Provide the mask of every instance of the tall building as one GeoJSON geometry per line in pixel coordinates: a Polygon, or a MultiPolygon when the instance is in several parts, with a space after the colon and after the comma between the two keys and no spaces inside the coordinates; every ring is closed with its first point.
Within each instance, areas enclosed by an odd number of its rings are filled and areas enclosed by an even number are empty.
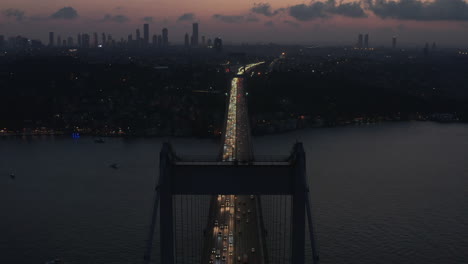
{"type": "Polygon", "coordinates": [[[163,47],[167,47],[169,45],[168,36],[168,30],[167,28],[163,28],[162,31],[162,45],[163,47]]]}
{"type": "Polygon", "coordinates": [[[153,46],[157,46],[158,37],[155,33],[152,38],[152,44],[153,46]]]}
{"type": "Polygon", "coordinates": [[[198,23],[193,23],[192,28],[192,46],[197,47],[199,42],[199,36],[198,27],[198,23]]]}
{"type": "Polygon", "coordinates": [[[78,32],[77,39],[77,43],[78,47],[82,47],[82,35],[79,33],[78,32]]]}
{"type": "Polygon", "coordinates": [[[157,39],[158,45],[159,48],[162,47],[162,35],[158,35],[158,41],[157,39]]]}
{"type": "Polygon", "coordinates": [[[364,39],[364,46],[365,48],[369,48],[369,35],[367,34],[365,34],[364,39]]]}
{"type": "Polygon", "coordinates": [[[136,40],[139,41],[141,40],[140,30],[138,29],[136,29],[136,40]]]}
{"type": "Polygon", "coordinates": [[[62,44],[61,36],[59,35],[57,38],[57,46],[61,46],[62,44]]]}
{"type": "Polygon", "coordinates": [[[132,34],[129,34],[127,38],[127,40],[128,44],[132,44],[133,40],[133,38],[132,34]]]}
{"type": "Polygon", "coordinates": [[[96,48],[98,47],[98,33],[96,32],[94,32],[93,36],[94,40],[93,47],[96,48]]]}
{"type": "Polygon", "coordinates": [[[202,42],[202,46],[205,47],[206,43],[205,42],[205,36],[202,36],[201,38],[202,42]]]}
{"type": "Polygon", "coordinates": [[[214,39],[214,49],[219,52],[221,52],[223,48],[222,39],[218,37],[214,39]]]}
{"type": "Polygon", "coordinates": [[[149,43],[149,24],[144,24],[144,43],[146,47],[149,43]]]}
{"type": "Polygon", "coordinates": [[[432,47],[433,50],[437,49],[436,48],[436,44],[437,43],[433,42],[432,47]]]}
{"type": "Polygon", "coordinates": [[[73,47],[74,43],[73,44],[73,39],[70,35],[67,39],[67,44],[69,47],[73,47]]]}
{"type": "Polygon", "coordinates": [[[212,45],[212,41],[210,37],[207,42],[207,46],[211,47],[212,45]]]}
{"type": "Polygon", "coordinates": [[[429,53],[429,43],[426,43],[424,48],[423,51],[423,52],[426,57],[429,53]]]}
{"type": "Polygon", "coordinates": [[[106,36],[104,32],[103,32],[101,36],[102,38],[102,45],[105,46],[107,42],[106,40],[106,36]]]}
{"type": "Polygon", "coordinates": [[[2,35],[0,35],[0,48],[5,46],[5,37],[2,35]]]}
{"type": "Polygon", "coordinates": [[[393,36],[392,41],[392,48],[395,49],[397,44],[397,40],[396,36],[393,36]]]}
{"type": "MultiPolygon", "coordinates": [[[[187,32],[185,35],[184,42],[185,49],[186,48],[190,47],[189,46],[189,36],[187,32]]],[[[192,40],[193,42],[193,38],[192,36],[192,40]]]]}
{"type": "Polygon", "coordinates": [[[49,45],[50,47],[54,46],[54,32],[49,32],[49,45]]]}
{"type": "Polygon", "coordinates": [[[84,48],[89,48],[90,46],[90,36],[87,34],[83,34],[81,37],[81,46],[84,48]]]}
{"type": "Polygon", "coordinates": [[[357,46],[358,48],[362,48],[363,46],[363,36],[364,35],[360,34],[358,36],[358,41],[357,46]]]}

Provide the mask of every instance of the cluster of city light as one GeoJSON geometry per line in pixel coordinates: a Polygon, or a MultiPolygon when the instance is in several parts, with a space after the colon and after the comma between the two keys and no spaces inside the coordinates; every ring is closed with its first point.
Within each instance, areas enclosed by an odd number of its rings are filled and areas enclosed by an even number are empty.
{"type": "Polygon", "coordinates": [[[231,161],[235,159],[235,154],[236,140],[237,118],[237,89],[238,85],[241,80],[238,78],[234,78],[231,82],[231,88],[229,96],[229,102],[227,119],[225,139],[223,149],[223,160],[227,161],[231,161]]]}
{"type": "MultiPolygon", "coordinates": [[[[225,140],[223,146],[223,161],[232,161],[236,159],[236,155],[237,127],[237,117],[238,89],[239,85],[242,85],[242,78],[233,78],[231,82],[231,87],[229,95],[229,103],[228,108],[227,121],[225,135],[225,140]]],[[[259,62],[243,66],[245,67],[240,67],[237,74],[241,75],[251,70],[253,68],[266,62],[259,62]]]]}
{"type": "MultiPolygon", "coordinates": [[[[219,214],[219,220],[224,219],[227,214],[229,219],[223,223],[216,221],[214,226],[213,235],[215,248],[211,248],[211,255],[209,263],[220,263],[220,260],[227,264],[234,263],[233,257],[234,253],[234,237],[232,232],[236,230],[235,211],[235,201],[237,197],[233,195],[218,195],[217,199],[220,209],[219,214]],[[228,252],[228,258],[226,255],[228,252]]],[[[233,161],[237,159],[237,142],[238,116],[237,118],[238,105],[239,93],[244,78],[236,77],[231,80],[231,86],[229,94],[229,101],[226,125],[225,138],[223,144],[223,153],[222,157],[223,161],[233,161]]],[[[264,63],[265,62],[260,62],[247,65],[244,67],[239,68],[237,75],[242,75],[250,70],[254,67],[264,63]]],[[[240,255],[236,261],[240,262],[240,255]]],[[[243,262],[247,261],[245,258],[243,262]]]]}
{"type": "Polygon", "coordinates": [[[247,72],[254,67],[255,67],[264,63],[265,63],[264,61],[262,62],[260,62],[247,65],[244,67],[239,68],[238,73],[236,74],[240,75],[245,74],[243,73],[247,72]]]}

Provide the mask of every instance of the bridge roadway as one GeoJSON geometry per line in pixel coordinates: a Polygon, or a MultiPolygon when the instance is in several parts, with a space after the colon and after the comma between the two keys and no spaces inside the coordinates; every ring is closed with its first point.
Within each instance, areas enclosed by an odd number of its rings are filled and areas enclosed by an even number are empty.
{"type": "MultiPolygon", "coordinates": [[[[259,230],[256,197],[252,195],[237,195],[221,194],[212,198],[211,206],[210,219],[208,225],[208,235],[205,240],[205,244],[203,255],[203,263],[226,264],[242,263],[257,264],[264,264],[263,251],[259,230]]],[[[228,163],[249,161],[253,159],[253,152],[251,146],[251,138],[249,121],[244,86],[244,79],[242,76],[256,66],[264,62],[247,65],[244,67],[239,68],[237,75],[232,79],[229,96],[222,155],[222,160],[228,163]]]]}

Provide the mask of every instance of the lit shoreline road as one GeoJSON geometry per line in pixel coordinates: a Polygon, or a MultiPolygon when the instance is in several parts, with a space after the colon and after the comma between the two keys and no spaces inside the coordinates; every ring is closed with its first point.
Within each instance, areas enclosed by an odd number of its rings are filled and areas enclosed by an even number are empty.
{"type": "MultiPolygon", "coordinates": [[[[260,253],[259,232],[257,229],[257,210],[255,197],[246,195],[218,195],[214,200],[210,221],[208,225],[211,234],[208,243],[208,250],[210,251],[203,254],[209,258],[205,263],[224,264],[243,263],[254,263],[263,264],[263,260],[260,253]]],[[[244,89],[243,84],[244,79],[243,75],[264,62],[258,63],[250,64],[239,68],[237,76],[232,79],[231,84],[228,101],[228,106],[223,146],[222,161],[250,161],[253,157],[251,146],[250,128],[244,89]]]]}

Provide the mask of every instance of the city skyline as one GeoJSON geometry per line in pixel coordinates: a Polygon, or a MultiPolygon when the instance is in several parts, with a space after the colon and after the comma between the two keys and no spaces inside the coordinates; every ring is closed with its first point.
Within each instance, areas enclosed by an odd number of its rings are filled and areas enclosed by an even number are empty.
{"type": "Polygon", "coordinates": [[[360,32],[367,33],[372,36],[373,43],[377,45],[391,45],[391,36],[398,36],[401,44],[412,44],[419,45],[426,42],[436,42],[446,46],[459,46],[468,45],[468,4],[461,0],[439,0],[426,5],[414,0],[407,0],[419,8],[398,6],[394,9],[389,8],[390,2],[370,2],[365,5],[350,1],[338,3],[334,1],[307,3],[281,1],[277,0],[260,3],[241,1],[237,4],[228,2],[219,3],[211,0],[207,0],[199,4],[183,1],[178,2],[137,0],[130,3],[118,0],[113,2],[103,1],[98,3],[72,0],[62,3],[47,0],[40,6],[31,4],[30,0],[4,0],[0,5],[0,34],[8,36],[21,35],[47,42],[47,32],[52,31],[64,38],[82,31],[91,34],[95,32],[107,32],[117,39],[124,38],[137,27],[143,32],[143,24],[150,24],[150,37],[156,32],[161,32],[162,28],[169,28],[172,34],[174,43],[182,44],[184,33],[192,32],[192,23],[199,22],[201,26],[199,35],[214,38],[220,36],[227,43],[257,42],[294,43],[302,44],[313,43],[346,44],[360,32]],[[444,12],[435,12],[436,8],[444,12]],[[456,3],[459,8],[452,8],[456,3]]]}

